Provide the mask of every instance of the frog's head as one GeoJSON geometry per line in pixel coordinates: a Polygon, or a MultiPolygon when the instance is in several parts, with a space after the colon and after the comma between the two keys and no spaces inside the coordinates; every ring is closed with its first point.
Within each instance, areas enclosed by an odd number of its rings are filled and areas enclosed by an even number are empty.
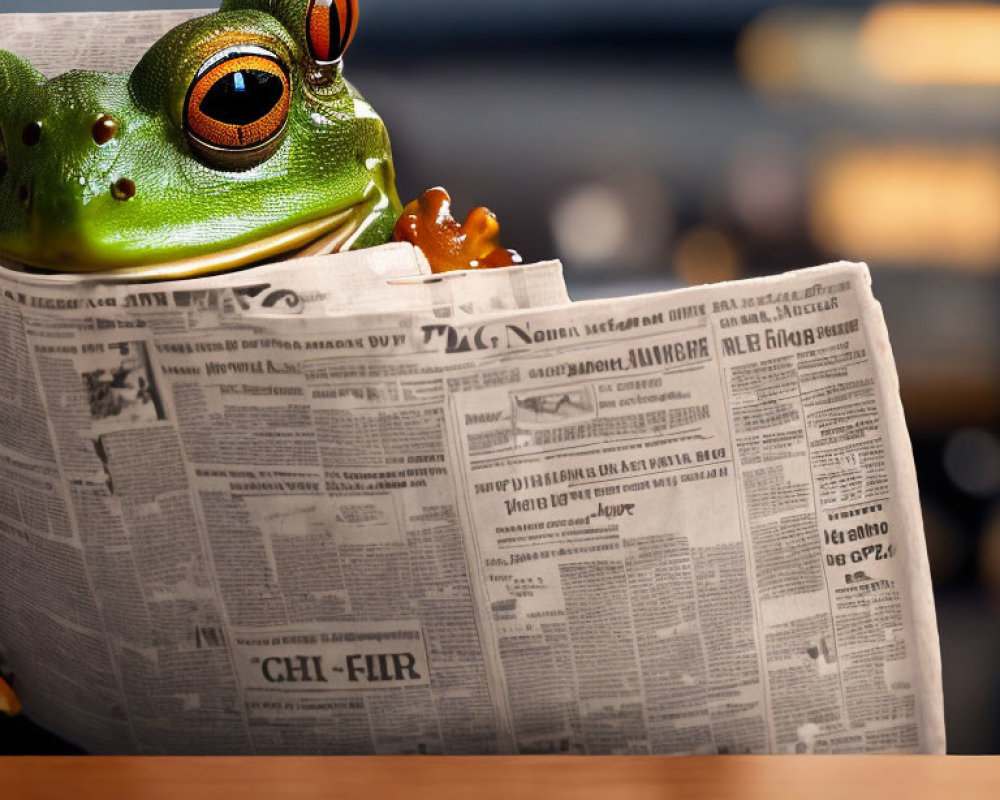
{"type": "Polygon", "coordinates": [[[64,271],[111,271],[148,278],[200,275],[297,254],[317,254],[387,242],[400,212],[387,134],[381,120],[341,74],[341,59],[357,25],[357,0],[225,0],[219,13],[189,21],[168,33],[148,51],[130,76],[74,71],[48,81],[17,55],[0,53],[0,258],[41,269],[64,271]]]}

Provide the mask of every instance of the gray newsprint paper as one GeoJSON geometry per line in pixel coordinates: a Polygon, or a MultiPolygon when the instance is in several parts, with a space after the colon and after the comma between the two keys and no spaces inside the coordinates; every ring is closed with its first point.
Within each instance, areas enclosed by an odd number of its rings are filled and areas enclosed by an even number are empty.
{"type": "Polygon", "coordinates": [[[937,631],[913,465],[885,326],[864,265],[840,264],[764,279],[631,298],[569,304],[557,263],[442,278],[420,274],[423,264],[405,245],[197,280],[134,285],[0,273],[0,654],[30,718],[91,752],[158,754],[485,754],[944,753],[945,744],[937,631]]]}
{"type": "Polygon", "coordinates": [[[187,20],[218,11],[214,9],[111,12],[49,13],[0,13],[0,50],[7,50],[29,60],[44,76],[51,78],[75,69],[114,73],[131,71],[150,47],[168,31],[187,20]]]}

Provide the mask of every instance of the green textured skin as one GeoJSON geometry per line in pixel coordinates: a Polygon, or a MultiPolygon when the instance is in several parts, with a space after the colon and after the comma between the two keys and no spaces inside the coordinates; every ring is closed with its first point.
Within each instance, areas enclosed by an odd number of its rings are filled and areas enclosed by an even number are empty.
{"type": "Polygon", "coordinates": [[[382,196],[384,209],[354,243],[355,248],[387,242],[400,212],[388,137],[382,121],[369,112],[356,117],[355,102],[362,99],[336,68],[326,68],[327,85],[307,77],[316,72],[305,46],[305,17],[309,0],[225,0],[219,13],[182,23],[153,46],[129,76],[73,71],[48,81],[21,58],[0,50],[0,159],[6,159],[7,172],[0,180],[0,258],[50,270],[96,271],[138,267],[201,256],[245,245],[352,207],[366,196],[382,196]],[[288,127],[278,151],[264,162],[245,171],[219,169],[193,150],[183,129],[183,106],[190,85],[202,63],[234,38],[241,43],[265,45],[289,66],[292,94],[288,127]],[[104,114],[119,122],[118,134],[102,147],[93,140],[93,124],[104,114]],[[115,199],[110,189],[122,177],[134,182],[137,194],[127,201],[115,199]],[[22,143],[22,132],[32,121],[42,123],[41,140],[32,147],[22,143]],[[25,203],[23,186],[31,192],[25,203]]]}

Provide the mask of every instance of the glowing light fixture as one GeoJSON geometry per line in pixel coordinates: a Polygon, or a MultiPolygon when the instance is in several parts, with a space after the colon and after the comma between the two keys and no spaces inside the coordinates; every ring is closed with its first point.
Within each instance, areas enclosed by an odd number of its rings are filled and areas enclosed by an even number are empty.
{"type": "Polygon", "coordinates": [[[874,76],[887,82],[906,85],[954,85],[985,86],[1000,85],[1000,5],[992,3],[949,3],[945,4],[885,4],[875,7],[863,21],[858,39],[859,54],[863,64],[874,76]]]}
{"type": "Polygon", "coordinates": [[[857,146],[840,149],[823,159],[814,176],[810,212],[812,232],[819,245],[839,256],[860,258],[884,265],[941,265],[970,272],[986,273],[1000,270],[1000,151],[991,146],[955,148],[916,146],[857,146]]]}

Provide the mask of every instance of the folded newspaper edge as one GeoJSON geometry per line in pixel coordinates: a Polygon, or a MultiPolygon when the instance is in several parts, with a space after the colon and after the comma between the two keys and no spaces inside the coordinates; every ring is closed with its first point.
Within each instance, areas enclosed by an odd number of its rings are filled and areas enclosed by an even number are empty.
{"type": "Polygon", "coordinates": [[[428,276],[405,245],[303,263],[290,262],[212,279],[135,285],[53,279],[0,270],[0,620],[0,659],[31,719],[94,753],[829,753],[945,751],[938,637],[913,464],[885,324],[865,265],[837,264],[774,277],[615,300],[568,303],[558,262],[450,277],[428,276]]]}

